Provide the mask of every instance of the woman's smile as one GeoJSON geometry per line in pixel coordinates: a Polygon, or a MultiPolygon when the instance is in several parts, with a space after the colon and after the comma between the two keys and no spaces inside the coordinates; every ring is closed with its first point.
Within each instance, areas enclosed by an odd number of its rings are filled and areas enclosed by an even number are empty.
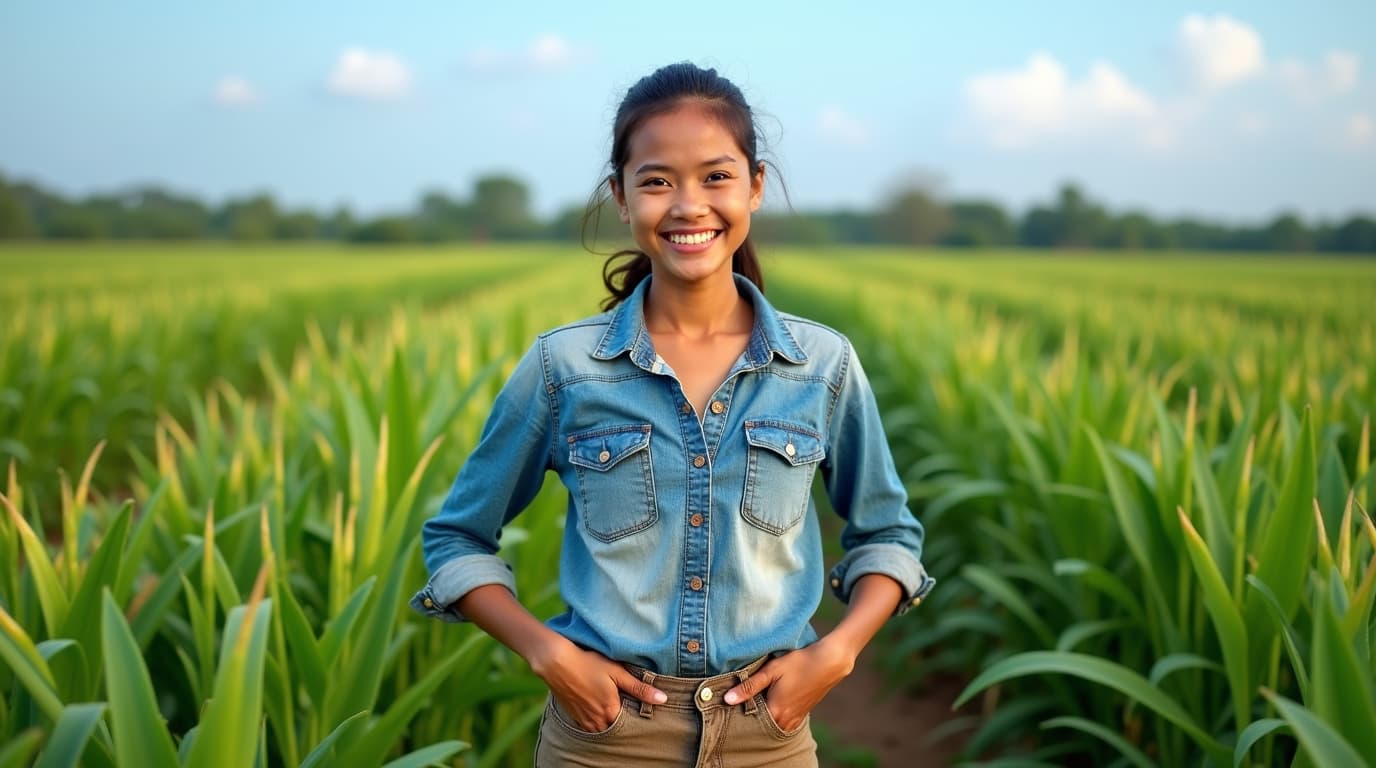
{"type": "Polygon", "coordinates": [[[709,230],[676,231],[665,233],[661,236],[669,242],[673,249],[681,253],[696,253],[707,249],[718,238],[722,230],[708,229],[709,230]]]}

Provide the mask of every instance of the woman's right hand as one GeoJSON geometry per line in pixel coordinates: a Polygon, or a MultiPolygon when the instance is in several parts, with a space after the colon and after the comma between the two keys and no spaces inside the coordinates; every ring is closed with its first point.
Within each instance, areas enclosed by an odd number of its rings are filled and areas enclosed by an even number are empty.
{"type": "Polygon", "coordinates": [[[533,671],[544,680],[563,710],[573,718],[580,729],[593,733],[605,730],[613,724],[621,709],[620,693],[624,692],[633,698],[653,704],[663,704],[667,699],[666,695],[633,675],[620,664],[594,651],[584,650],[556,633],[542,652],[529,659],[533,671]]]}

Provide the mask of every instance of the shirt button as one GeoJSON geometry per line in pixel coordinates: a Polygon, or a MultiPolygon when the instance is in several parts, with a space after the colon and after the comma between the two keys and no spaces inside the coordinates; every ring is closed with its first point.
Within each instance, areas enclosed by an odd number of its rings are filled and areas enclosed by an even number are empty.
{"type": "Polygon", "coordinates": [[[719,415],[724,412],[725,408],[722,402],[718,401],[713,401],[710,406],[710,410],[715,414],[719,415]]]}
{"type": "Polygon", "coordinates": [[[840,588],[841,584],[841,580],[838,578],[832,578],[830,583],[833,588],[840,588]]]}
{"type": "Polygon", "coordinates": [[[706,462],[705,456],[699,455],[694,457],[692,462],[695,467],[700,468],[704,466],[706,462]]]}
{"type": "Polygon", "coordinates": [[[423,600],[423,604],[425,608],[430,609],[434,609],[434,604],[433,600],[427,597],[423,600]]]}
{"type": "Polygon", "coordinates": [[[700,577],[695,576],[690,579],[689,585],[692,590],[696,591],[700,591],[703,586],[703,582],[700,577]]]}
{"type": "Polygon", "coordinates": [[[704,702],[710,702],[713,697],[713,691],[709,688],[704,688],[700,691],[699,698],[704,702]]]}
{"type": "Polygon", "coordinates": [[[919,606],[922,601],[922,597],[914,597],[911,601],[911,605],[914,607],[919,606]]]}
{"type": "Polygon", "coordinates": [[[610,453],[605,450],[600,452],[598,456],[598,462],[604,463],[608,461],[610,457],[610,453]]]}
{"type": "Polygon", "coordinates": [[[691,413],[693,409],[690,403],[684,402],[681,406],[680,410],[684,415],[691,413]]]}
{"type": "MultiPolygon", "coordinates": [[[[689,640],[686,644],[686,648],[689,653],[696,653],[700,650],[700,645],[698,641],[694,640],[689,640]]],[[[710,699],[710,693],[709,696],[710,699]]]]}
{"type": "Polygon", "coordinates": [[[791,442],[786,444],[785,451],[788,456],[793,457],[796,453],[796,448],[791,442]]]}
{"type": "Polygon", "coordinates": [[[703,522],[703,516],[699,513],[694,513],[689,519],[690,524],[694,527],[700,527],[703,522]]]}

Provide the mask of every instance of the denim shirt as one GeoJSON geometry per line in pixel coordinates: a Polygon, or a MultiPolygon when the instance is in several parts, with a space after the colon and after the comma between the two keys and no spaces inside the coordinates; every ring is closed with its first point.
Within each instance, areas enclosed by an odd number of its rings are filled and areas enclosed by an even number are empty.
{"type": "Polygon", "coordinates": [[[826,583],[846,602],[857,579],[868,573],[888,574],[905,592],[894,614],[917,605],[935,583],[920,563],[924,529],[906,507],[906,492],[896,472],[870,386],[849,341],[831,328],[774,310],[753,284],[737,275],[737,291],[753,305],[755,319],[750,341],[699,417],[669,366],[655,353],[642,308],[650,277],[610,312],[547,331],[524,355],[496,399],[477,446],[461,469],[440,510],[422,526],[422,550],[430,581],[410,600],[414,609],[445,621],[464,621],[453,603],[478,585],[501,584],[516,592],[510,567],[497,556],[499,530],[532,502],[547,470],[556,472],[569,493],[558,584],[567,609],[547,624],[575,644],[662,674],[705,677],[736,669],[763,655],[800,648],[817,639],[810,623],[826,583]],[[840,541],[847,553],[826,578],[819,524],[810,488],[818,471],[834,508],[845,521],[840,541]]]}

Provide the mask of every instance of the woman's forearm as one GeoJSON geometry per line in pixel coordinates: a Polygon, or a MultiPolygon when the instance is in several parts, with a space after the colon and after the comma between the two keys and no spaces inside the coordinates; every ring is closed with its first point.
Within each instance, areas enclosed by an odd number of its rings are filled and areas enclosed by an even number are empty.
{"type": "Polygon", "coordinates": [[[860,577],[852,589],[847,612],[842,621],[822,640],[843,650],[853,661],[893,613],[903,595],[903,588],[891,577],[877,573],[869,573],[860,577]]]}
{"type": "Polygon", "coordinates": [[[462,615],[503,644],[524,658],[536,674],[543,676],[544,669],[560,644],[570,644],[565,638],[547,627],[529,612],[506,587],[496,584],[488,584],[473,589],[457,601],[457,608],[462,615]]]}

